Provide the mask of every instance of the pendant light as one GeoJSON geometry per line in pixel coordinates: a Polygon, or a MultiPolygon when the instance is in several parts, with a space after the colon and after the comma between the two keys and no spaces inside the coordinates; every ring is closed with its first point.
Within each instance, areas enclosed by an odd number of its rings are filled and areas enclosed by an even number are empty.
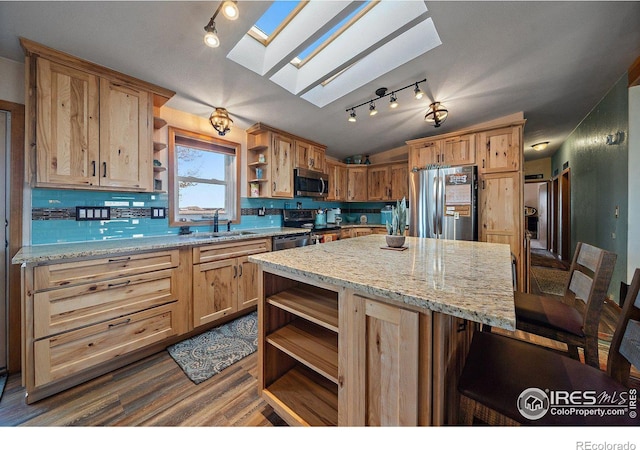
{"type": "Polygon", "coordinates": [[[228,132],[230,131],[230,126],[233,122],[231,118],[230,118],[226,109],[217,107],[212,113],[209,119],[210,123],[220,136],[224,136],[228,132]]]}
{"type": "Polygon", "coordinates": [[[448,115],[448,110],[439,102],[434,102],[429,105],[429,109],[425,116],[425,121],[433,125],[437,128],[445,121],[448,115]]]}

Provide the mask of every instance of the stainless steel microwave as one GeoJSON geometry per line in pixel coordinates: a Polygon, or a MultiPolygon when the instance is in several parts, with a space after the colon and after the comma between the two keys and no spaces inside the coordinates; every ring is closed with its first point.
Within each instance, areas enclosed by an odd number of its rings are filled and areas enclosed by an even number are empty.
{"type": "Polygon", "coordinates": [[[328,174],[316,171],[305,169],[294,169],[294,192],[296,197],[326,197],[328,194],[328,174]]]}

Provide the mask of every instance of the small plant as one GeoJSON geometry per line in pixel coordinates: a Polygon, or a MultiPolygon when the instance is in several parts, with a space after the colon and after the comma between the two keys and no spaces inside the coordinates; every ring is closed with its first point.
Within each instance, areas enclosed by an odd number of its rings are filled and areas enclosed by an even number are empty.
{"type": "Polygon", "coordinates": [[[387,233],[389,235],[404,235],[406,226],[406,200],[404,196],[403,199],[397,201],[397,205],[392,207],[392,223],[390,224],[387,219],[386,225],[387,233]]]}

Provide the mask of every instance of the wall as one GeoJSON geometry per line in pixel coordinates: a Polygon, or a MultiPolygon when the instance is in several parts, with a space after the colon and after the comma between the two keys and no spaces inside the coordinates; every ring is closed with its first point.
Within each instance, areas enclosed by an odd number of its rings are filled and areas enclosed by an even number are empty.
{"type": "Polygon", "coordinates": [[[577,242],[584,242],[616,253],[618,256],[609,291],[617,301],[620,282],[626,280],[627,263],[628,217],[628,138],[629,134],[627,78],[625,74],[612,88],[571,134],[552,158],[552,172],[554,176],[562,172],[564,163],[568,163],[570,170],[571,196],[571,253],[575,250],[577,242]],[[617,145],[606,145],[607,135],[623,132],[625,137],[617,145]],[[619,218],[614,215],[616,206],[619,206],[619,218]]]}
{"type": "Polygon", "coordinates": [[[628,250],[627,282],[630,283],[636,268],[640,268],[640,201],[638,201],[638,194],[640,191],[640,86],[636,86],[629,89],[629,153],[628,170],[629,178],[628,189],[629,209],[628,250]]]}
{"type": "Polygon", "coordinates": [[[23,63],[19,63],[5,58],[0,57],[0,86],[0,99],[15,103],[24,104],[25,86],[24,82],[25,78],[25,67],[23,63]]]}
{"type": "Polygon", "coordinates": [[[540,159],[525,161],[524,170],[524,174],[526,182],[527,180],[526,176],[538,175],[542,175],[542,178],[539,179],[540,181],[545,180],[550,180],[552,176],[552,172],[551,169],[552,165],[552,161],[551,157],[540,159]]]}

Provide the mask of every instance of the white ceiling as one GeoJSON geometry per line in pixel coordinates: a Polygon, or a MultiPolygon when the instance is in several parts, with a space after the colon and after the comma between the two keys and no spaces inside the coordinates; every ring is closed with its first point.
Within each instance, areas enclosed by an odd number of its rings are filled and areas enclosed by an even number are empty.
{"type": "MultiPolygon", "coordinates": [[[[405,140],[445,133],[522,111],[527,121],[525,128],[525,158],[533,159],[551,154],[621,77],[640,54],[640,2],[586,1],[498,2],[428,1],[424,2],[443,44],[320,108],[225,57],[272,2],[240,1],[240,19],[230,22],[220,15],[215,21],[222,46],[214,50],[203,44],[204,27],[220,2],[149,1],[137,2],[36,2],[0,1],[0,56],[17,61],[25,59],[17,37],[26,38],[176,91],[168,106],[207,118],[214,106],[227,107],[236,127],[247,128],[258,121],[327,145],[327,154],[341,158],[355,154],[373,154],[404,145],[405,140]],[[428,95],[421,101],[412,100],[410,88],[398,94],[400,106],[392,112],[385,107],[388,100],[378,102],[379,115],[367,117],[366,107],[358,109],[358,122],[348,123],[346,109],[375,97],[376,88],[396,89],[426,78],[421,87],[428,95]],[[422,120],[431,100],[441,101],[449,110],[449,119],[437,130],[422,120]],[[529,146],[540,141],[552,142],[546,152],[533,152],[529,146]]],[[[393,1],[405,5],[411,2],[393,1]]]]}

